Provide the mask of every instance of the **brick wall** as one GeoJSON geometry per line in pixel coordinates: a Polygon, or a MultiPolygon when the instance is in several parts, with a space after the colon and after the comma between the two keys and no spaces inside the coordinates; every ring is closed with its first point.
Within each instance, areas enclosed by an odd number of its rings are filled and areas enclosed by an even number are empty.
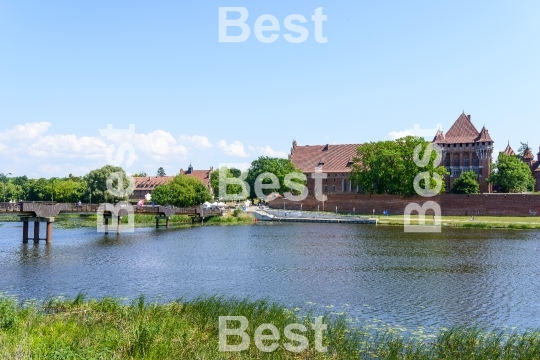
{"type": "MultiPolygon", "coordinates": [[[[375,213],[380,215],[385,209],[391,214],[403,214],[406,206],[412,202],[422,205],[427,201],[434,201],[440,204],[443,215],[458,215],[519,216],[540,216],[540,195],[518,194],[489,194],[467,195],[445,194],[429,198],[417,196],[405,197],[390,195],[340,194],[330,195],[324,205],[326,211],[335,211],[337,205],[337,211],[344,213],[370,214],[375,210],[375,213]]],[[[280,198],[273,201],[268,205],[274,208],[283,208],[285,202],[285,208],[292,210],[318,210],[323,211],[323,203],[319,202],[311,195],[302,202],[292,202],[280,198]]],[[[427,215],[434,214],[428,210],[427,215]]]]}

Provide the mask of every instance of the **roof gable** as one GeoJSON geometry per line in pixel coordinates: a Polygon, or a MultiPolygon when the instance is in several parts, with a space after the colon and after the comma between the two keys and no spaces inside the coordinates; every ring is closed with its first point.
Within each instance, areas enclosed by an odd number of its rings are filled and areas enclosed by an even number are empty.
{"type": "Polygon", "coordinates": [[[505,153],[507,155],[511,156],[516,155],[514,151],[509,144],[508,144],[504,151],[502,152],[505,153]]]}
{"type": "Polygon", "coordinates": [[[351,172],[352,160],[356,155],[359,144],[328,145],[316,145],[294,146],[289,157],[293,164],[304,173],[310,173],[315,172],[315,168],[319,168],[325,172],[351,172]]]}
{"type": "Polygon", "coordinates": [[[445,138],[447,143],[472,143],[476,141],[480,134],[479,132],[470,120],[470,117],[462,113],[459,117],[450,128],[446,134],[445,138]]]}
{"type": "Polygon", "coordinates": [[[476,142],[493,142],[493,141],[490,136],[488,131],[484,126],[481,131],[477,138],[476,137],[476,142]]]}

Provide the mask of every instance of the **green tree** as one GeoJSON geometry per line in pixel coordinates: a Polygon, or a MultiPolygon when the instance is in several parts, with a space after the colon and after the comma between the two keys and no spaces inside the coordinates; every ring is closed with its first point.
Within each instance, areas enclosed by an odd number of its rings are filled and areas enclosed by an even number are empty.
{"type": "Polygon", "coordinates": [[[124,170],[120,167],[111,166],[110,164],[103,167],[92,171],[88,174],[84,176],[85,183],[87,184],[86,191],[86,197],[88,201],[91,193],[92,203],[115,202],[126,200],[133,191],[132,185],[124,170]],[[107,182],[109,178],[113,189],[124,189],[123,193],[113,193],[107,189],[107,182]],[[119,178],[123,182],[119,188],[119,178]],[[114,172],[119,176],[113,176],[114,172]]]}
{"type": "MultiPolygon", "coordinates": [[[[283,195],[286,192],[290,192],[298,196],[298,192],[288,188],[285,184],[285,177],[289,174],[295,173],[301,175],[303,173],[298,169],[297,169],[289,159],[266,157],[262,156],[252,162],[247,174],[246,181],[250,187],[250,196],[253,200],[257,197],[255,193],[255,182],[258,176],[264,173],[270,173],[276,176],[279,182],[279,186],[275,189],[264,189],[263,194],[268,195],[273,192],[278,192],[283,195]]],[[[291,180],[296,183],[305,185],[308,181],[302,181],[298,179],[291,180]]],[[[264,179],[261,184],[270,184],[272,183],[271,179],[264,179]]]]}
{"type": "MultiPolygon", "coordinates": [[[[225,173],[227,178],[239,178],[241,175],[241,171],[237,169],[233,168],[228,168],[224,167],[222,168],[211,172],[210,177],[210,183],[212,187],[214,196],[216,199],[220,199],[222,194],[220,194],[219,187],[219,180],[220,172],[225,173]]],[[[242,194],[242,186],[235,184],[227,184],[227,194],[242,194]]]]}
{"type": "Polygon", "coordinates": [[[75,203],[82,199],[87,191],[87,187],[86,182],[82,181],[77,181],[67,178],[69,179],[60,179],[55,182],[55,201],[65,203],[75,203]]]}
{"type": "Polygon", "coordinates": [[[478,194],[480,186],[479,187],[478,176],[474,172],[470,171],[465,172],[461,173],[460,177],[455,180],[452,187],[451,192],[457,194],[478,194]]]}
{"type": "Polygon", "coordinates": [[[152,193],[152,199],[157,203],[163,205],[169,204],[180,207],[188,207],[202,204],[203,203],[212,199],[210,192],[206,186],[199,180],[193,177],[184,175],[176,175],[172,181],[167,184],[157,186],[152,193]]]}
{"type": "Polygon", "coordinates": [[[162,177],[166,176],[165,169],[164,171],[163,167],[159,167],[159,169],[157,171],[157,175],[158,177],[162,177]]]}
{"type": "Polygon", "coordinates": [[[513,193],[529,191],[533,191],[535,180],[529,167],[529,166],[522,161],[519,157],[506,155],[505,153],[500,153],[493,167],[492,173],[488,180],[490,182],[501,187],[503,192],[513,193]]]}
{"type": "Polygon", "coordinates": [[[50,201],[52,193],[51,192],[52,188],[49,184],[48,180],[44,178],[38,179],[32,179],[27,182],[23,185],[24,192],[26,196],[25,195],[25,200],[32,201],[50,201]]]}
{"type": "Polygon", "coordinates": [[[528,143],[526,143],[520,142],[520,146],[517,152],[517,156],[521,159],[529,147],[528,148],[528,143]]]}
{"type": "MultiPolygon", "coordinates": [[[[414,153],[417,146],[422,147],[418,158],[423,159],[426,148],[430,143],[422,138],[413,136],[408,136],[392,141],[369,142],[358,147],[357,155],[354,159],[350,179],[354,185],[358,185],[361,192],[373,194],[392,194],[410,196],[417,193],[414,187],[414,179],[421,173],[429,173],[430,189],[435,189],[437,184],[436,176],[440,177],[442,184],[440,192],[445,192],[444,177],[448,172],[444,167],[434,163],[437,156],[433,150],[425,167],[418,166],[414,160],[414,153]]],[[[425,179],[421,179],[419,184],[421,188],[426,188],[425,179]]]]}

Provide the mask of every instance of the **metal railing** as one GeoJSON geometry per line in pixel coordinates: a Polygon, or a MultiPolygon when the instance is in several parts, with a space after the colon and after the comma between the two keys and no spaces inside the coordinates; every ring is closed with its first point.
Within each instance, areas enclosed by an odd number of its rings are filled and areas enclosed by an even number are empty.
{"type": "MultiPolygon", "coordinates": [[[[24,204],[33,204],[50,206],[61,205],[61,212],[76,213],[94,213],[98,211],[100,204],[88,204],[68,203],[44,202],[26,202],[18,203],[0,202],[0,213],[7,213],[11,212],[13,213],[24,212],[25,208],[24,204]]],[[[219,215],[223,213],[223,211],[219,209],[202,209],[198,207],[181,208],[175,207],[170,207],[170,209],[174,210],[175,214],[198,215],[204,216],[215,215],[219,215]]],[[[160,214],[160,206],[138,206],[134,205],[134,209],[136,213],[149,214],[160,214]]]]}
{"type": "Polygon", "coordinates": [[[348,219],[350,220],[355,219],[362,220],[369,219],[369,217],[365,216],[350,214],[344,214],[328,213],[308,211],[291,210],[275,209],[265,209],[264,211],[269,214],[278,217],[300,218],[319,219],[348,219]]]}

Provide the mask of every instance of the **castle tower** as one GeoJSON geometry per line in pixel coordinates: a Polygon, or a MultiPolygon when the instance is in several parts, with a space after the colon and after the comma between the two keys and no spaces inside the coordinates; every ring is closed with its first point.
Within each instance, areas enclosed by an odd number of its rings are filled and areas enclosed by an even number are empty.
{"type": "Polygon", "coordinates": [[[485,125],[479,132],[471,121],[471,117],[462,113],[450,128],[446,134],[439,129],[432,142],[442,147],[443,153],[443,164],[451,174],[446,179],[446,190],[450,191],[454,182],[463,172],[470,171],[474,172],[478,177],[478,181],[480,185],[480,192],[487,193],[492,192],[492,186],[485,180],[490,176],[494,141],[492,140],[485,125]]]}

